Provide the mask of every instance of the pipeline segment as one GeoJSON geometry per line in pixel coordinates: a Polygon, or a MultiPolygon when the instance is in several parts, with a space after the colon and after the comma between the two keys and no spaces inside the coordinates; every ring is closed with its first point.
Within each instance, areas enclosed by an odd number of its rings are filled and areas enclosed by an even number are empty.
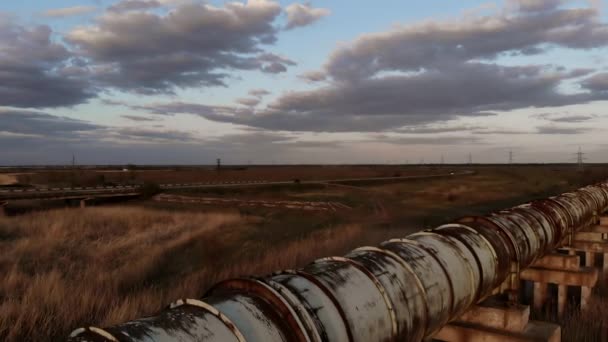
{"type": "Polygon", "coordinates": [[[104,329],[93,327],[76,329],[69,337],[70,342],[89,342],[118,341],[122,342],[223,341],[305,342],[338,341],[420,341],[429,337],[476,303],[508,287],[514,267],[517,273],[551,250],[569,243],[577,230],[595,223],[608,206],[608,183],[601,183],[547,199],[539,200],[484,216],[462,218],[456,222],[411,235],[404,239],[389,240],[376,247],[364,247],[356,249],[345,256],[320,259],[298,270],[285,271],[261,278],[232,279],[218,283],[201,300],[181,299],[156,316],[125,323],[104,329]]]}

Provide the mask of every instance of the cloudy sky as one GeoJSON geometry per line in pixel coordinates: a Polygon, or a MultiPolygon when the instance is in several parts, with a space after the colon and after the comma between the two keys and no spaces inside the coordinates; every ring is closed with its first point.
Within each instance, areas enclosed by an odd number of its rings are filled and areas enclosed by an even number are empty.
{"type": "Polygon", "coordinates": [[[234,1],[162,0],[19,0],[0,3],[0,164],[67,164],[74,153],[81,164],[165,163],[207,164],[219,157],[226,163],[406,163],[466,162],[470,152],[475,162],[507,162],[510,149],[518,162],[572,162],[580,145],[591,162],[608,162],[608,15],[602,1],[532,0],[477,1],[473,0],[391,0],[363,2],[340,0],[303,2],[260,0],[234,1]]]}

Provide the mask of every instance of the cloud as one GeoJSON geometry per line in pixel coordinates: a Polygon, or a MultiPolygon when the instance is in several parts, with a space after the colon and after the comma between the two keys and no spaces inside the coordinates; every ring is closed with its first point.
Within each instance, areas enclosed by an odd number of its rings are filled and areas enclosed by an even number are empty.
{"type": "Polygon", "coordinates": [[[561,0],[508,0],[507,4],[522,12],[542,12],[554,10],[558,8],[567,1],[561,0]]]}
{"type": "Polygon", "coordinates": [[[45,17],[59,18],[63,17],[76,16],[91,13],[97,10],[97,7],[93,6],[75,6],[73,7],[62,8],[54,9],[50,9],[42,13],[45,17]]]}
{"type": "Polygon", "coordinates": [[[537,133],[540,134],[562,135],[581,134],[591,130],[587,128],[574,127],[570,127],[548,126],[538,126],[537,129],[537,133]]]}
{"type": "Polygon", "coordinates": [[[312,90],[286,92],[263,108],[247,112],[226,106],[221,108],[201,107],[191,104],[172,107],[215,121],[273,130],[329,132],[348,132],[393,131],[405,126],[427,125],[463,117],[477,116],[532,107],[558,107],[608,99],[608,93],[603,91],[603,76],[597,75],[582,81],[585,88],[579,92],[562,92],[562,84],[575,81],[593,71],[589,69],[569,69],[554,65],[532,65],[510,66],[498,64],[499,57],[519,53],[536,54],[554,46],[575,49],[584,49],[608,46],[608,26],[602,22],[598,10],[587,7],[562,8],[559,4],[548,1],[520,1],[518,10],[505,10],[486,16],[469,16],[451,21],[432,21],[398,27],[385,32],[366,34],[356,38],[353,42],[340,45],[329,57],[322,71],[303,75],[305,79],[317,81],[328,80],[325,85],[312,90]]]}
{"type": "Polygon", "coordinates": [[[155,8],[162,6],[161,2],[154,0],[122,0],[108,7],[108,11],[113,12],[123,12],[132,11],[145,10],[155,8]]]}
{"type": "Polygon", "coordinates": [[[586,79],[581,83],[584,88],[594,91],[608,92],[608,73],[600,73],[590,77],[586,79]]]}
{"type": "MultiPolygon", "coordinates": [[[[201,140],[190,132],[171,130],[158,130],[134,127],[115,127],[101,125],[82,120],[59,116],[37,111],[6,109],[0,108],[0,134],[8,134],[13,137],[20,137],[39,140],[46,140],[50,143],[76,141],[95,141],[100,144],[110,141],[131,141],[144,142],[173,141],[192,142],[201,140]]],[[[144,117],[125,116],[131,119],[149,121],[144,117]]]]}
{"type": "Polygon", "coordinates": [[[121,117],[126,119],[129,120],[137,122],[145,122],[158,121],[158,118],[140,116],[132,115],[122,115],[121,117]]]}
{"type": "Polygon", "coordinates": [[[537,116],[548,121],[560,123],[579,123],[588,121],[596,118],[596,116],[594,115],[573,115],[557,116],[549,114],[542,114],[537,116]]]}
{"type": "Polygon", "coordinates": [[[265,89],[257,88],[256,89],[252,89],[247,93],[250,95],[258,98],[262,98],[266,96],[271,94],[271,92],[265,89]]]}
{"type": "Polygon", "coordinates": [[[84,75],[86,70],[75,56],[62,45],[53,41],[51,28],[43,25],[29,28],[18,25],[9,19],[0,17],[0,104],[4,106],[40,108],[41,107],[54,107],[69,106],[81,103],[94,96],[92,92],[90,83],[84,75]]]}
{"type": "Polygon", "coordinates": [[[305,81],[310,83],[319,82],[325,81],[327,78],[326,74],[322,71],[309,71],[302,74],[298,75],[299,78],[305,81]]]}
{"type": "Polygon", "coordinates": [[[261,101],[260,98],[240,98],[235,101],[238,103],[246,106],[253,107],[257,106],[261,101]]]}
{"type": "Polygon", "coordinates": [[[529,134],[533,134],[536,132],[525,131],[506,129],[491,129],[489,130],[477,130],[473,131],[474,134],[491,135],[512,135],[529,134]]]}
{"type": "Polygon", "coordinates": [[[375,135],[371,138],[375,141],[392,144],[401,145],[448,145],[463,144],[467,145],[480,143],[480,139],[475,137],[461,136],[427,136],[423,137],[419,136],[412,137],[408,136],[380,135],[375,135]]]}
{"type": "MultiPolygon", "coordinates": [[[[594,8],[573,8],[523,14],[504,11],[493,15],[468,17],[452,21],[431,21],[398,27],[389,31],[362,35],[351,43],[343,45],[332,53],[325,67],[327,74],[337,80],[350,81],[371,77],[383,71],[422,72],[441,69],[453,64],[483,59],[491,60],[508,53],[540,53],[547,47],[555,46],[586,49],[608,45],[608,27],[600,21],[600,13],[594,8]]],[[[541,0],[541,4],[550,3],[541,0]]]]}
{"type": "Polygon", "coordinates": [[[201,141],[193,133],[189,132],[174,130],[159,130],[125,127],[127,128],[113,128],[107,135],[109,138],[113,137],[119,140],[139,141],[148,143],[171,142],[192,142],[201,141]]]}
{"type": "MultiPolygon", "coordinates": [[[[8,109],[0,109],[0,145],[10,147],[0,149],[0,158],[4,164],[68,164],[73,152],[81,163],[104,164],[149,163],[156,164],[199,163],[214,162],[218,156],[229,156],[229,162],[252,160],[270,162],[268,155],[277,160],[286,160],[293,157],[299,150],[320,147],[310,142],[298,141],[298,135],[275,132],[252,131],[212,138],[200,138],[193,132],[173,130],[132,127],[118,127],[106,126],[37,111],[8,109]]],[[[339,143],[329,141],[323,144],[325,148],[335,146],[339,143]]]]}
{"type": "Polygon", "coordinates": [[[394,131],[399,133],[414,134],[427,134],[434,133],[439,134],[444,133],[467,132],[473,132],[483,127],[478,126],[458,125],[456,126],[416,126],[404,127],[394,131]]]}
{"type": "Polygon", "coordinates": [[[330,14],[330,10],[323,8],[314,8],[309,4],[299,4],[295,3],[288,6],[285,10],[287,14],[287,23],[285,29],[288,30],[293,29],[299,27],[307,26],[330,14]]]}
{"type": "Polygon", "coordinates": [[[29,135],[60,138],[64,139],[79,136],[81,133],[94,131],[103,128],[102,126],[85,121],[50,115],[43,112],[0,108],[0,132],[9,133],[19,135],[29,135]]]}
{"type": "Polygon", "coordinates": [[[350,84],[334,84],[310,91],[288,92],[269,104],[266,108],[255,110],[245,110],[227,106],[211,106],[178,102],[146,106],[139,108],[157,114],[187,113],[197,115],[210,120],[272,130],[331,132],[363,132],[398,129],[403,126],[423,125],[451,120],[463,116],[485,116],[491,111],[533,107],[550,107],[581,103],[608,98],[604,95],[591,93],[573,94],[561,94],[556,91],[557,84],[569,77],[568,72],[559,73],[541,66],[511,67],[479,63],[467,63],[448,70],[405,76],[394,76],[368,79],[350,84]]]}
{"type": "Polygon", "coordinates": [[[206,3],[187,3],[178,5],[167,13],[156,13],[137,11],[118,12],[110,11],[99,17],[93,25],[75,28],[67,34],[66,40],[76,48],[78,52],[93,62],[91,69],[97,80],[104,86],[146,94],[171,93],[178,88],[224,86],[230,70],[258,70],[268,73],[280,73],[296,63],[290,59],[267,52],[263,47],[276,43],[278,30],[273,23],[282,11],[279,3],[267,0],[250,0],[246,3],[230,2],[220,8],[206,3]]]}

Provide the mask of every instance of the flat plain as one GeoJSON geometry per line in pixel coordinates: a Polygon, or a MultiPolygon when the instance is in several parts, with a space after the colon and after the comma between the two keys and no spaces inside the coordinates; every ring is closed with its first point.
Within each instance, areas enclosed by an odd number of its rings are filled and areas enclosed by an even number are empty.
{"type": "MultiPolygon", "coordinates": [[[[473,174],[431,179],[389,180],[383,181],[255,186],[214,189],[171,190],[163,194],[196,199],[213,198],[215,201],[157,201],[154,196],[120,203],[103,203],[89,208],[77,208],[56,204],[48,206],[32,201],[25,204],[9,203],[8,216],[0,218],[0,339],[8,341],[60,341],[75,327],[89,325],[105,326],[152,314],[179,298],[199,298],[215,282],[232,277],[264,274],[280,269],[299,267],[319,257],[342,254],[361,245],[373,245],[390,238],[404,237],[413,232],[436,226],[462,216],[487,213],[531,200],[561,193],[608,177],[608,165],[589,166],[582,170],[570,165],[470,166],[278,166],[232,168],[218,171],[211,168],[154,169],[146,170],[19,170],[25,173],[17,177],[21,186],[50,186],[110,183],[155,183],[240,180],[311,180],[457,173],[469,169],[473,174]],[[325,210],[305,209],[315,203],[340,203],[325,210]],[[290,206],[254,205],[236,205],[253,201],[268,203],[290,203],[290,206]],[[11,213],[12,206],[22,209],[11,213]]],[[[573,324],[593,320],[577,316],[567,322],[573,324]]],[[[606,303],[605,297],[599,294],[596,303],[606,303]]]]}

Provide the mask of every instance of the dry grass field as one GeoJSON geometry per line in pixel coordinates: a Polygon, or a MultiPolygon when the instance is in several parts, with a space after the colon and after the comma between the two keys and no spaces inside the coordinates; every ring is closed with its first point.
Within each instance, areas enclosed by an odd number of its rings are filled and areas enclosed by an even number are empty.
{"type": "Polygon", "coordinates": [[[156,211],[150,209],[109,207],[105,208],[70,209],[42,212],[11,218],[0,218],[0,341],[61,341],[73,328],[94,322],[101,325],[112,324],[154,313],[177,298],[199,297],[207,287],[222,279],[254,273],[266,273],[277,269],[295,267],[327,254],[340,254],[361,243],[388,238],[387,234],[367,232],[358,226],[337,226],[332,229],[319,229],[308,234],[290,236],[290,240],[276,246],[272,239],[248,240],[252,231],[263,226],[260,221],[231,213],[209,214],[156,211]]]}
{"type": "MultiPolygon", "coordinates": [[[[308,201],[333,201],[349,205],[353,210],[330,212],[306,212],[285,209],[154,202],[149,200],[82,209],[76,208],[56,209],[0,218],[0,341],[60,341],[75,327],[91,324],[103,326],[153,314],[177,298],[202,296],[213,283],[230,277],[268,273],[275,270],[301,266],[318,257],[343,254],[356,246],[376,244],[385,239],[405,236],[412,232],[437,225],[463,215],[479,214],[563,192],[600,179],[608,178],[608,167],[592,167],[581,173],[574,167],[489,167],[477,168],[474,175],[453,178],[380,183],[302,186],[298,185],[257,188],[198,190],[181,191],[185,195],[253,199],[308,201]]],[[[594,331],[597,322],[586,316],[573,316],[565,324],[565,341],[580,341],[572,322],[589,325],[584,331],[594,331]]],[[[608,315],[606,306],[599,305],[596,314],[608,315]]]]}

